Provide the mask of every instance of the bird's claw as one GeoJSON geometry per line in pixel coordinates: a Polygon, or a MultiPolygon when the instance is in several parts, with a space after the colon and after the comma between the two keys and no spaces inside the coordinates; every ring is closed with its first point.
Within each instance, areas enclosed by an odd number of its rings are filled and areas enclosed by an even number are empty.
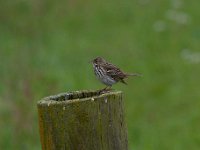
{"type": "Polygon", "coordinates": [[[106,86],[106,88],[98,90],[99,94],[103,94],[109,92],[113,90],[112,88],[107,88],[106,86]]]}

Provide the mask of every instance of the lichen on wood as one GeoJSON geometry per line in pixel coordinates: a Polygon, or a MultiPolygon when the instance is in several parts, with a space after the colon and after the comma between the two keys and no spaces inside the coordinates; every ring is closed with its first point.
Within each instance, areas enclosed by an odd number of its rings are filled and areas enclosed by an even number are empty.
{"type": "Polygon", "coordinates": [[[122,92],[116,91],[109,92],[102,94],[97,91],[75,91],[77,92],[62,93],[54,96],[50,96],[43,99],[38,102],[39,128],[40,126],[40,137],[43,150],[128,150],[127,130],[124,118],[124,109],[122,96],[122,92]]]}

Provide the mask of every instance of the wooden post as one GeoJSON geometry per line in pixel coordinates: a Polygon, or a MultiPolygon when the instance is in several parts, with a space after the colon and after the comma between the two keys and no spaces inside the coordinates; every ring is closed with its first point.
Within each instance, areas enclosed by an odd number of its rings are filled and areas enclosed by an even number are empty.
{"type": "Polygon", "coordinates": [[[51,96],[43,99],[38,102],[39,125],[40,131],[40,137],[42,146],[42,150],[128,150],[127,130],[126,125],[124,119],[124,112],[123,103],[122,92],[118,91],[110,92],[104,94],[100,94],[96,91],[76,91],[78,92],[63,93],[55,96],[51,96]]]}

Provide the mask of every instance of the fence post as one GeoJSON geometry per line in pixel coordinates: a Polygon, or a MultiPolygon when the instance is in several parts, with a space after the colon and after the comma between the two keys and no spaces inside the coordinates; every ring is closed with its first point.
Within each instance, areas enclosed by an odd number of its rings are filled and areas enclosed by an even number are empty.
{"type": "Polygon", "coordinates": [[[77,92],[63,93],[58,95],[52,96],[47,97],[39,101],[37,105],[38,109],[39,120],[40,136],[42,146],[42,150],[128,150],[127,130],[124,118],[124,110],[122,92],[118,91],[112,91],[104,94],[100,94],[96,91],[75,91],[77,92]]]}

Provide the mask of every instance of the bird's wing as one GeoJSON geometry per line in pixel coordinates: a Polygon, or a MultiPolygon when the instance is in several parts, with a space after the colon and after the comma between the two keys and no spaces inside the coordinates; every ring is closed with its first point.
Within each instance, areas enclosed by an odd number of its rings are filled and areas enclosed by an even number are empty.
{"type": "Polygon", "coordinates": [[[107,63],[103,65],[104,68],[108,75],[112,77],[114,79],[118,81],[120,81],[126,77],[126,76],[119,68],[114,65],[110,63],[107,63]]]}

